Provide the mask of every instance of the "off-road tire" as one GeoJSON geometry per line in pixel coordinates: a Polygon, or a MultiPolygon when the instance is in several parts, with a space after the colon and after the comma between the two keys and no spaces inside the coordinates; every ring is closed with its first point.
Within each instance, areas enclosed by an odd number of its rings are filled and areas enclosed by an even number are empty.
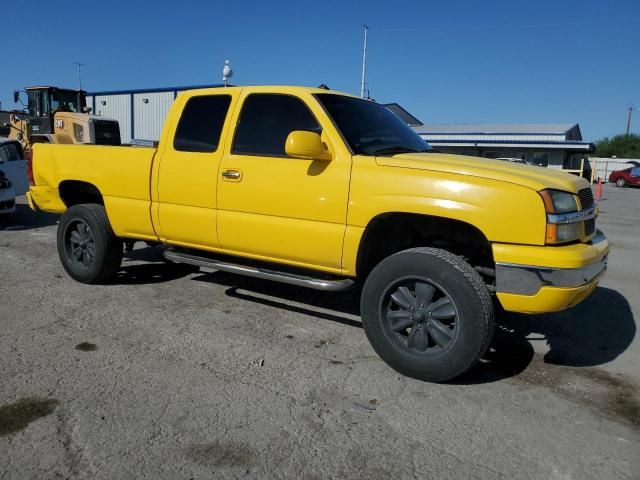
{"type": "MultiPolygon", "coordinates": [[[[365,283],[361,298],[361,314],[365,332],[373,348],[386,363],[404,375],[431,382],[442,382],[450,380],[468,371],[484,354],[491,340],[494,327],[494,312],[491,297],[480,275],[463,259],[445,250],[433,248],[412,248],[392,255],[383,260],[372,270],[365,283]],[[404,339],[412,335],[406,331],[398,333],[389,327],[391,308],[398,308],[390,298],[390,291],[403,282],[415,282],[415,300],[419,302],[418,283],[426,284],[428,288],[442,289],[444,302],[452,305],[455,312],[452,322],[451,338],[445,348],[431,339],[432,346],[427,346],[424,351],[412,350],[410,339],[404,344],[404,339]]],[[[432,313],[422,309],[420,315],[421,326],[427,332],[435,328],[432,313]],[[432,326],[427,327],[429,318],[432,326]]],[[[427,335],[426,346],[429,340],[429,333],[421,333],[427,335]]],[[[437,302],[429,304],[431,309],[437,302]]],[[[426,289],[420,285],[422,293],[426,289]]]]}
{"type": "MultiPolygon", "coordinates": [[[[60,259],[65,270],[76,281],[89,284],[105,283],[112,278],[120,268],[123,255],[123,242],[114,233],[110,225],[104,206],[99,204],[79,204],[71,207],[63,214],[59,223],[57,233],[57,246],[60,259]],[[84,229],[83,224],[88,228],[89,232],[86,236],[93,242],[91,260],[86,264],[74,258],[72,251],[77,243],[72,244],[71,235],[76,231],[76,240],[79,232],[84,229]]],[[[84,246],[87,247],[90,241],[86,241],[84,246]]]]}

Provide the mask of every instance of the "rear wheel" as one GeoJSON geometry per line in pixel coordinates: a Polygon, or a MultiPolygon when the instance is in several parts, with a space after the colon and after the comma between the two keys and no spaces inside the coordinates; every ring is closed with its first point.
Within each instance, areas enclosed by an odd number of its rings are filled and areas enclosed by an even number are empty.
{"type": "Polygon", "coordinates": [[[617,187],[621,187],[619,188],[625,187],[626,183],[625,179],[621,177],[619,177],[616,181],[616,183],[617,187]]]}
{"type": "Polygon", "coordinates": [[[57,240],[58,252],[63,266],[67,272],[73,279],[82,283],[102,283],[113,277],[120,267],[123,253],[123,243],[113,232],[109,223],[104,206],[96,204],[81,204],[70,207],[63,215],[58,226],[57,240]]]}
{"type": "Polygon", "coordinates": [[[373,347],[384,361],[402,374],[423,380],[439,382],[457,377],[473,366],[484,353],[489,344],[493,331],[494,315],[491,298],[480,276],[467,262],[449,252],[433,248],[416,248],[397,253],[385,259],[372,271],[365,284],[361,300],[362,319],[366,333],[373,347]]]}

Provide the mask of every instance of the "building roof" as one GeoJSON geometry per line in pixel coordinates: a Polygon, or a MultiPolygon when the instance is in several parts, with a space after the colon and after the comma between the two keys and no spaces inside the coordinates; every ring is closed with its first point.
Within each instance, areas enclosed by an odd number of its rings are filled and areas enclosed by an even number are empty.
{"type": "Polygon", "coordinates": [[[425,140],[435,146],[483,148],[531,148],[562,149],[576,151],[594,151],[593,143],[584,142],[578,124],[428,124],[413,129],[425,140]]]}
{"type": "Polygon", "coordinates": [[[397,103],[384,104],[385,108],[386,107],[394,113],[410,127],[420,127],[424,125],[419,119],[412,115],[410,113],[397,103]]]}
{"type": "Polygon", "coordinates": [[[422,136],[427,142],[437,149],[438,146],[443,147],[457,147],[478,149],[480,148],[485,149],[490,148],[499,149],[503,148],[514,149],[530,149],[553,150],[561,150],[587,152],[587,153],[595,151],[595,145],[589,142],[575,141],[559,141],[537,140],[514,140],[510,141],[490,140],[448,140],[430,139],[422,134],[422,136]]]}
{"type": "Polygon", "coordinates": [[[209,84],[205,85],[194,85],[186,86],[164,87],[155,88],[135,89],[114,90],[104,91],[88,92],[87,95],[90,96],[118,95],[144,93],[176,92],[180,91],[201,89],[223,87],[223,84],[209,84]]]}
{"type": "Polygon", "coordinates": [[[564,135],[579,126],[576,123],[572,124],[565,124],[425,124],[415,130],[420,134],[436,134],[441,135],[445,134],[460,135],[564,135]]]}

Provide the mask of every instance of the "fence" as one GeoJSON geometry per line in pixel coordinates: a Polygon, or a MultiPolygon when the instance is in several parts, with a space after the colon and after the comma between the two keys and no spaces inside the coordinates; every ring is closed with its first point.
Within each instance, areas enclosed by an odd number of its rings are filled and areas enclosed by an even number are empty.
{"type": "Polygon", "coordinates": [[[592,182],[596,182],[599,177],[603,182],[607,182],[611,172],[617,170],[621,170],[634,166],[628,161],[633,161],[640,162],[640,159],[622,159],[614,158],[590,157],[589,160],[591,165],[592,173],[591,178],[592,182]]]}

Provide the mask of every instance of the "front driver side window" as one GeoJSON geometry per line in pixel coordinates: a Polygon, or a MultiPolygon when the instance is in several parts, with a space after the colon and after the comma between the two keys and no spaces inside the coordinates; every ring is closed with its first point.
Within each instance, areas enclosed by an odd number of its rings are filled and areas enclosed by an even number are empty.
{"type": "Polygon", "coordinates": [[[232,150],[233,154],[286,157],[285,148],[285,142],[288,136],[292,131],[301,130],[321,133],[321,127],[305,103],[300,99],[294,96],[279,94],[251,94],[245,100],[237,127],[232,150]]]}

